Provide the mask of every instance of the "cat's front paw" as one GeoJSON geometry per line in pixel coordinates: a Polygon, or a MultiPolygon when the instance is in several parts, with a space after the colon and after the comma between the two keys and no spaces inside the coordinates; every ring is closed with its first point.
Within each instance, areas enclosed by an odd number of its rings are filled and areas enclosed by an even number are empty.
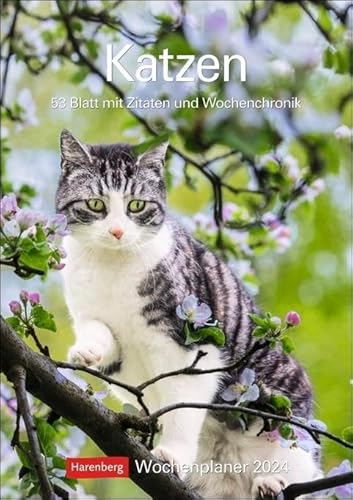
{"type": "Polygon", "coordinates": [[[186,476],[182,469],[183,462],[180,457],[178,457],[176,453],[168,448],[162,446],[158,446],[152,450],[152,454],[159,460],[166,463],[170,464],[172,472],[177,475],[182,479],[186,476]]]}
{"type": "Polygon", "coordinates": [[[252,498],[256,499],[260,497],[260,498],[264,498],[266,496],[274,497],[278,495],[281,491],[287,487],[287,482],[282,476],[278,475],[265,475],[263,476],[257,476],[254,480],[252,486],[252,498]]]}
{"type": "Polygon", "coordinates": [[[101,347],[98,343],[91,342],[83,343],[85,342],[80,342],[73,345],[70,349],[68,354],[68,358],[71,363],[79,364],[87,366],[98,365],[102,361],[103,357],[103,351],[101,347]]]}

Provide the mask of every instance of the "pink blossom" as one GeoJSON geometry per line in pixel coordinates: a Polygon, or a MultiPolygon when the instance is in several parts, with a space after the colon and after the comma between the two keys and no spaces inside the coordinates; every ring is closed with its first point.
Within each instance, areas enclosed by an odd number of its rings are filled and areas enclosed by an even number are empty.
{"type": "Polygon", "coordinates": [[[15,315],[20,315],[22,310],[21,304],[17,301],[14,300],[9,303],[9,305],[10,311],[15,315]]]}
{"type": "Polygon", "coordinates": [[[16,214],[15,219],[19,225],[22,231],[28,229],[33,226],[37,223],[46,223],[46,219],[38,212],[28,209],[20,209],[16,214]]]}
{"type": "Polygon", "coordinates": [[[30,292],[28,295],[30,303],[32,306],[36,305],[40,303],[40,294],[37,292],[30,292]]]}
{"type": "Polygon", "coordinates": [[[20,294],[19,295],[22,302],[25,303],[28,301],[29,295],[27,291],[25,290],[21,290],[20,294]]]}
{"type": "Polygon", "coordinates": [[[61,270],[65,267],[65,263],[58,263],[55,261],[53,261],[50,265],[51,268],[57,270],[61,270]]]}
{"type": "Polygon", "coordinates": [[[65,236],[70,233],[67,229],[67,219],[65,215],[63,214],[56,214],[50,221],[48,225],[48,229],[50,233],[55,233],[59,236],[65,236]]]}
{"type": "Polygon", "coordinates": [[[281,225],[280,221],[277,215],[276,215],[271,212],[267,212],[263,215],[262,219],[265,225],[272,229],[275,229],[281,225]]]}
{"type": "Polygon", "coordinates": [[[287,324],[290,326],[296,326],[300,324],[301,323],[301,319],[299,314],[298,313],[294,311],[289,311],[291,312],[288,312],[285,319],[287,324]]]}
{"type": "Polygon", "coordinates": [[[228,202],[223,205],[222,216],[224,222],[226,222],[231,219],[234,213],[238,208],[236,204],[229,202],[228,202]]]}
{"type": "Polygon", "coordinates": [[[14,193],[10,193],[9,195],[5,195],[1,200],[0,205],[0,212],[3,217],[7,217],[8,216],[16,213],[18,209],[16,197],[14,193]]]}

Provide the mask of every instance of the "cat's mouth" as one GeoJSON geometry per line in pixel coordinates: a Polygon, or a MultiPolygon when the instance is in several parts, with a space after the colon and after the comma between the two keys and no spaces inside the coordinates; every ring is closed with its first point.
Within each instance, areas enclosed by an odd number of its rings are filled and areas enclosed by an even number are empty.
{"type": "Polygon", "coordinates": [[[137,238],[133,239],[127,239],[129,238],[119,240],[107,238],[94,241],[95,246],[100,248],[111,252],[122,253],[137,254],[143,251],[144,243],[137,238]]]}

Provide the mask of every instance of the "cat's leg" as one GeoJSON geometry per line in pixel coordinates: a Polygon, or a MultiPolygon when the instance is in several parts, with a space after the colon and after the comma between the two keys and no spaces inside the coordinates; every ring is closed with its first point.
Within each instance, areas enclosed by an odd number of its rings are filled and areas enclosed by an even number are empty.
{"type": "MultiPolygon", "coordinates": [[[[206,413],[205,409],[179,409],[171,411],[160,418],[160,422],[162,426],[162,433],[161,438],[156,447],[154,448],[153,453],[160,460],[175,464],[179,467],[178,473],[180,477],[184,477],[186,473],[179,469],[182,465],[189,466],[194,463],[196,458],[198,445],[198,440],[206,413]]],[[[216,388],[215,376],[203,376],[177,376],[178,381],[161,382],[165,388],[166,394],[161,399],[161,407],[183,402],[193,402],[206,403],[211,401],[216,388]],[[169,397],[166,395],[170,392],[169,397]]]]}
{"type": "Polygon", "coordinates": [[[220,465],[218,472],[214,471],[203,474],[195,469],[187,479],[188,485],[198,491],[203,498],[236,499],[251,499],[260,498],[266,495],[271,496],[279,494],[287,485],[297,482],[304,482],[316,479],[322,476],[319,466],[311,454],[300,448],[283,448],[278,441],[270,440],[267,434],[256,435],[261,428],[262,422],[251,428],[249,432],[228,428],[225,424],[208,415],[205,421],[199,443],[197,463],[201,465],[214,463],[220,465]],[[228,468],[222,470],[222,465],[228,468]],[[234,467],[233,471],[228,469],[234,467]]]}
{"type": "MultiPolygon", "coordinates": [[[[180,477],[185,477],[187,471],[182,471],[180,466],[189,466],[195,462],[198,446],[198,440],[207,410],[186,408],[174,410],[167,413],[160,418],[160,424],[162,424],[162,431],[160,440],[152,452],[159,459],[179,466],[178,472],[180,477]]],[[[204,375],[178,375],[172,378],[162,380],[155,385],[158,390],[161,408],[166,406],[184,402],[207,403],[211,402],[217,390],[218,374],[208,374],[204,375]]],[[[203,346],[203,351],[209,351],[207,356],[202,359],[197,366],[203,369],[222,366],[222,362],[219,357],[219,352],[216,348],[203,346]]],[[[165,364],[163,368],[159,360],[159,373],[189,366],[195,358],[195,351],[191,351],[175,366],[171,366],[171,359],[164,355],[165,364]]]]}
{"type": "Polygon", "coordinates": [[[81,364],[88,366],[100,366],[104,367],[119,360],[119,347],[110,330],[104,323],[96,320],[91,320],[77,321],[74,322],[74,330],[76,338],[76,342],[69,350],[68,357],[71,362],[81,364]]]}
{"type": "Polygon", "coordinates": [[[277,495],[291,483],[310,481],[321,476],[321,471],[311,452],[307,452],[299,447],[284,447],[277,441],[271,440],[266,434],[247,438],[246,434],[239,438],[238,444],[240,453],[244,457],[244,452],[250,465],[251,481],[251,498],[263,497],[265,495],[273,496],[277,495]]]}

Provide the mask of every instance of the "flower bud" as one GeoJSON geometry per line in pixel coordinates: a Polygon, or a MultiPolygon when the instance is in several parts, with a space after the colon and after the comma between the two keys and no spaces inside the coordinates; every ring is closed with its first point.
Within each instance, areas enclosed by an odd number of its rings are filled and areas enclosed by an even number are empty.
{"type": "Polygon", "coordinates": [[[9,305],[10,311],[15,315],[20,315],[22,310],[21,304],[17,301],[14,300],[9,303],[9,305]]]}
{"type": "Polygon", "coordinates": [[[60,247],[58,248],[59,252],[61,258],[66,258],[67,256],[67,255],[66,251],[64,247],[60,247]]]}
{"type": "Polygon", "coordinates": [[[53,269],[57,270],[61,270],[65,267],[65,263],[58,263],[55,261],[52,263],[50,263],[50,268],[53,269]]]}
{"type": "Polygon", "coordinates": [[[25,303],[28,301],[29,297],[29,295],[27,291],[25,290],[21,290],[20,294],[19,295],[22,302],[25,303]]]}
{"type": "Polygon", "coordinates": [[[270,320],[271,328],[275,329],[281,326],[281,319],[279,317],[275,316],[272,316],[270,320]]]}
{"type": "Polygon", "coordinates": [[[301,319],[299,314],[298,313],[294,311],[289,311],[291,312],[288,312],[285,319],[288,326],[296,326],[300,324],[301,323],[301,319]]]}
{"type": "Polygon", "coordinates": [[[40,294],[37,292],[31,292],[28,294],[30,303],[32,306],[36,305],[40,303],[40,294]]]}

